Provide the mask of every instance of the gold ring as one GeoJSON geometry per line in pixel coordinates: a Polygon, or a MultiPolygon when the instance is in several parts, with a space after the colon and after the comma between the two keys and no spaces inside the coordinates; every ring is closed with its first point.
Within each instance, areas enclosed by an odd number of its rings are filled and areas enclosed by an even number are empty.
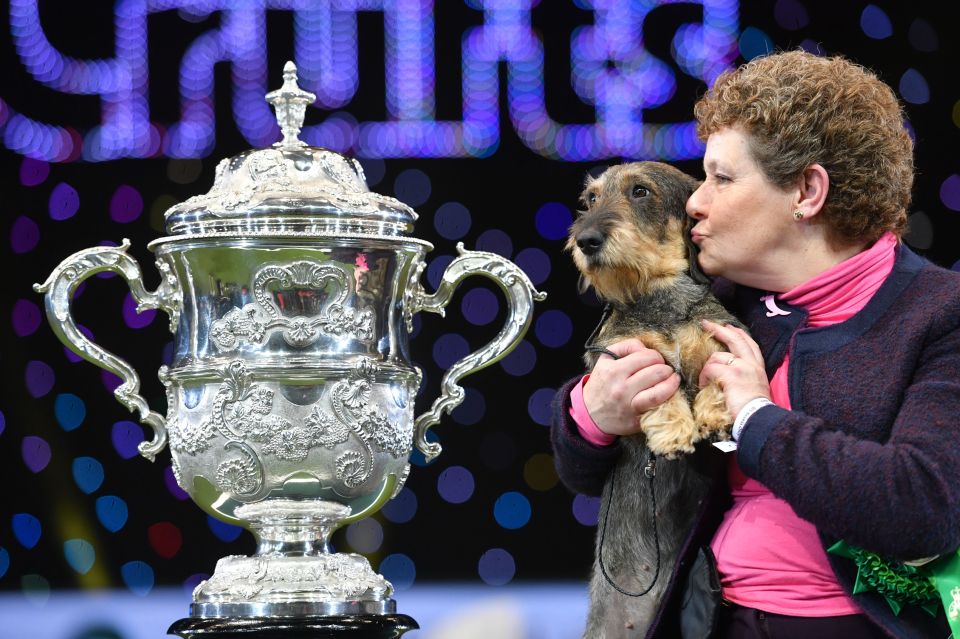
{"type": "Polygon", "coordinates": [[[727,366],[729,366],[733,364],[737,358],[736,356],[731,356],[729,360],[726,363],[727,366]]]}

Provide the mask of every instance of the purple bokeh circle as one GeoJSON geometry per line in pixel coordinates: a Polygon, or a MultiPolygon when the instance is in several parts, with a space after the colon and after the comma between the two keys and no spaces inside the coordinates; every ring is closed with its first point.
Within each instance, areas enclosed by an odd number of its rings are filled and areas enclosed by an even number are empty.
{"type": "Polygon", "coordinates": [[[25,381],[28,393],[35,398],[39,398],[48,394],[52,389],[55,383],[55,375],[53,370],[47,363],[37,360],[32,360],[27,363],[25,374],[25,381]]]}
{"type": "Polygon", "coordinates": [[[10,234],[10,243],[12,251],[16,254],[21,254],[26,253],[34,249],[39,242],[40,236],[39,226],[30,218],[25,216],[20,216],[12,223],[10,234]]]}
{"type": "Polygon", "coordinates": [[[68,219],[76,214],[79,208],[80,201],[78,192],[70,185],[62,181],[54,187],[49,198],[48,208],[51,219],[60,221],[68,219]]]}
{"type": "Polygon", "coordinates": [[[473,494],[475,486],[473,475],[469,470],[462,466],[451,466],[443,471],[439,476],[437,482],[437,488],[440,495],[445,501],[455,504],[463,503],[469,500],[473,494]]]}
{"type": "Polygon", "coordinates": [[[32,334],[40,327],[42,317],[40,309],[38,305],[31,301],[26,299],[19,299],[14,303],[12,313],[12,322],[14,333],[21,338],[32,334]]]}
{"type": "Polygon", "coordinates": [[[142,213],[144,204],[140,192],[128,185],[121,185],[114,193],[111,199],[109,207],[110,215],[111,219],[119,223],[130,223],[137,219],[142,213]]]}
{"type": "Polygon", "coordinates": [[[954,211],[960,211],[960,175],[954,174],[946,179],[942,184],[940,190],[940,199],[946,207],[954,211]]]}
{"type": "Polygon", "coordinates": [[[24,462],[28,469],[34,473],[38,473],[48,466],[52,455],[49,443],[41,437],[33,436],[25,436],[22,442],[21,452],[24,462]]]}
{"type": "Polygon", "coordinates": [[[44,182],[49,175],[50,171],[49,163],[29,157],[25,157],[21,163],[19,176],[21,184],[28,187],[36,186],[44,182]]]}

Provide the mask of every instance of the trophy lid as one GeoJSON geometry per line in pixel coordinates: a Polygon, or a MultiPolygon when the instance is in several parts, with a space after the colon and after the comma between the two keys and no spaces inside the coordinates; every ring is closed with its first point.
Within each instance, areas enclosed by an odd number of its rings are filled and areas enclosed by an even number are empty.
{"type": "Polygon", "coordinates": [[[165,215],[167,233],[175,237],[220,235],[269,236],[298,236],[352,234],[366,234],[382,236],[406,236],[412,231],[417,215],[410,207],[396,199],[369,191],[360,162],[327,149],[309,146],[298,138],[307,105],[314,102],[316,95],[303,90],[297,84],[296,65],[288,61],[284,68],[282,88],[265,95],[273,106],[284,138],[269,148],[249,150],[221,161],[217,166],[213,185],[208,193],[192,197],[168,209],[165,215]]]}

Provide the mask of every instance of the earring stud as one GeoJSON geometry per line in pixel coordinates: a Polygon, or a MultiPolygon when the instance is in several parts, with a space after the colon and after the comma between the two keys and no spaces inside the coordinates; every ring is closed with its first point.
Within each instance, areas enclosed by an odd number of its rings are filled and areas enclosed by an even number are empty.
{"type": "Polygon", "coordinates": [[[795,210],[793,214],[794,218],[799,221],[800,220],[804,217],[804,213],[800,210],[795,210]]]}

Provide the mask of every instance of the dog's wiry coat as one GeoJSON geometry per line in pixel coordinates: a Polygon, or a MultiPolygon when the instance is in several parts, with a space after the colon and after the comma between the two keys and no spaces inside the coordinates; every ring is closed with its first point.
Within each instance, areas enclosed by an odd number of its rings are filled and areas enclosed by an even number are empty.
{"type": "MultiPolygon", "coordinates": [[[[571,228],[567,246],[583,278],[612,309],[595,334],[593,345],[603,347],[630,337],[657,351],[682,375],[681,388],[662,405],[640,416],[640,434],[623,438],[623,454],[607,480],[602,497],[601,516],[610,511],[603,543],[603,561],[613,582],[630,593],[648,589],[655,573],[657,557],[650,492],[644,472],[648,449],[659,457],[654,482],[661,567],[657,581],[645,595],[631,598],[616,591],[602,575],[599,567],[600,535],[590,589],[590,604],[585,639],[643,638],[664,595],[670,573],[699,503],[711,485],[709,474],[693,460],[694,444],[705,439],[729,439],[730,418],[717,383],[698,388],[699,372],[710,355],[724,347],[701,326],[702,319],[741,326],[710,293],[706,279],[699,275],[688,233],[690,221],[685,212],[685,201],[697,186],[696,180],[674,168],[657,162],[639,162],[612,167],[597,178],[588,180],[581,198],[585,208],[571,228]]],[[[591,370],[600,354],[587,351],[584,359],[591,370]]]]}

